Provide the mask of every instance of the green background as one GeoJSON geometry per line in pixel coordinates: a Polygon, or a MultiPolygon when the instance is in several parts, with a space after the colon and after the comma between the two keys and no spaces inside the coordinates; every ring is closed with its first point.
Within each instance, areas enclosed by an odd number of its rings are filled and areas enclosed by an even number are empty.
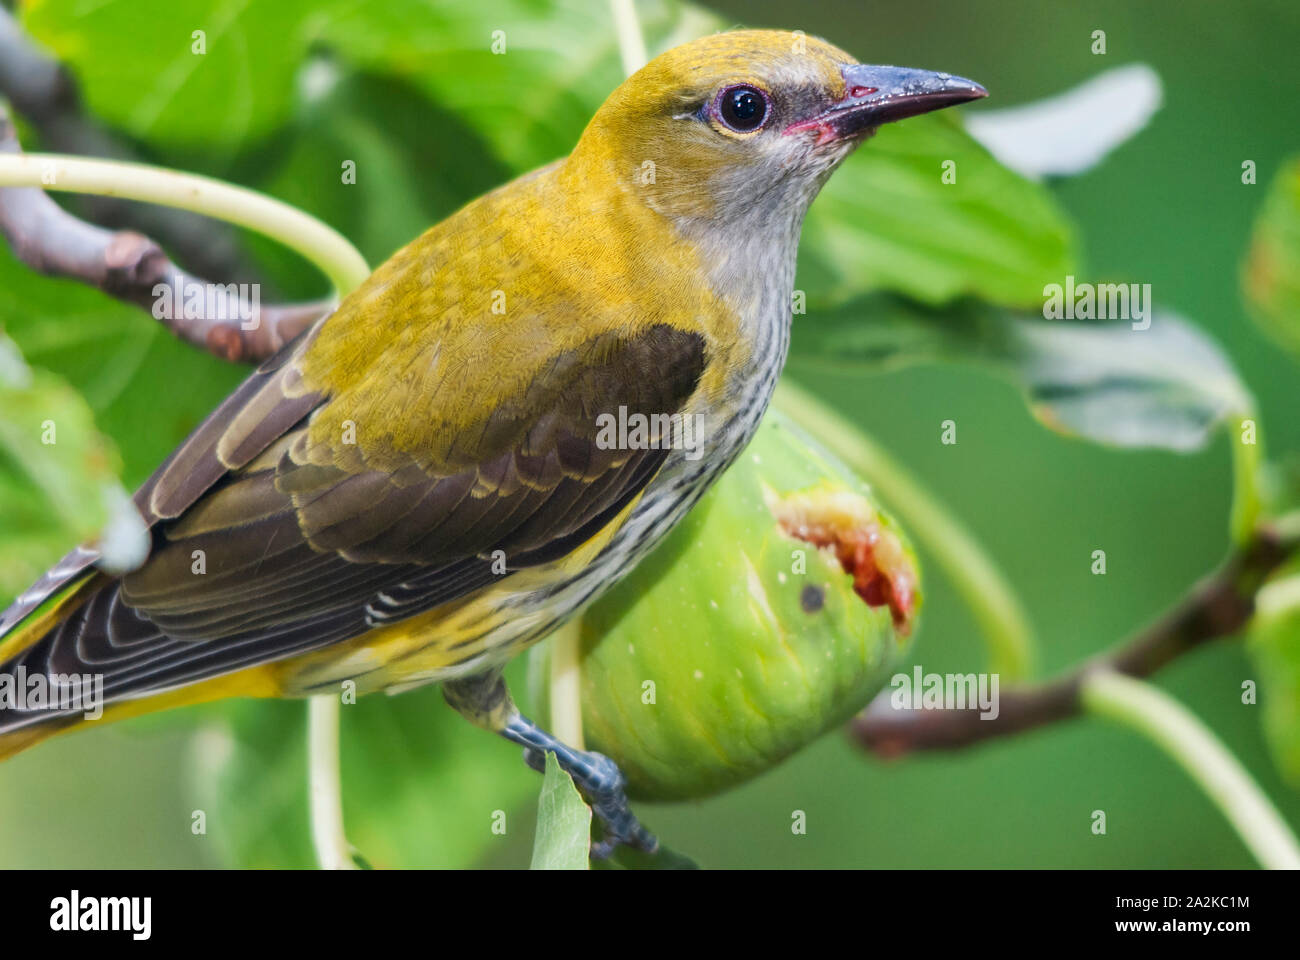
{"type": "MultiPolygon", "coordinates": [[[[940,69],[976,79],[990,89],[990,109],[1055,94],[1107,68],[1139,60],[1153,65],[1165,84],[1165,104],[1148,128],[1094,170],[1052,188],[1079,226],[1087,268],[1097,278],[1151,283],[1157,301],[1193,319],[1220,341],[1257,397],[1271,454],[1300,450],[1294,363],[1249,324],[1238,293],[1238,271],[1254,214],[1283,158],[1300,147],[1294,94],[1300,89],[1300,8],[1288,1],[1237,3],[822,2],[798,4],[728,0],[711,5],[730,24],[795,28],[826,37],[862,59],[940,69]],[[1259,186],[1240,183],[1241,162],[1257,162],[1259,186]],[[1108,54],[1091,55],[1091,32],[1106,30],[1108,54]]],[[[1253,861],[1214,807],[1165,756],[1127,731],[1085,719],[962,753],[880,762],[834,733],[757,782],[700,804],[642,807],[640,816],[670,844],[712,866],[1017,867],[1247,867],[1253,861]],[[1106,811],[1108,835],[1091,834],[1091,812],[1106,811]],[[793,810],[807,811],[807,835],[791,835],[793,810]]],[[[1225,439],[1196,455],[1111,451],[1050,434],[1033,421],[1014,387],[971,367],[924,367],[867,377],[808,372],[788,371],[858,422],[933,488],[987,545],[1021,595],[1040,636],[1042,672],[1051,673],[1122,638],[1155,616],[1219,561],[1226,548],[1230,474],[1225,439]],[[940,422],[958,422],[959,443],[940,445],[940,422]],[[1094,549],[1107,551],[1108,575],[1089,574],[1094,549]]],[[[230,811],[215,811],[206,771],[227,743],[193,712],[180,720],[138,722],[49,743],[0,766],[0,866],[210,866],[231,862],[230,811]],[[189,832],[194,808],[210,810],[209,834],[189,832]]],[[[479,829],[497,806],[512,811],[508,833],[461,855],[490,866],[527,865],[537,784],[511,748],[459,723],[433,696],[415,694],[396,750],[417,765],[424,751],[453,750],[458,765],[428,782],[428,790],[458,795],[458,815],[479,829]]],[[[284,144],[271,133],[224,157],[179,146],[156,155],[170,163],[256,183],[335,222],[374,260],[507,173],[478,164],[447,173],[395,161],[383,192],[391,215],[358,224],[315,208],[310,188],[265,174],[286,160],[284,144]]],[[[138,322],[138,377],[97,408],[98,423],[120,444],[131,484],[171,445],[165,436],[138,437],[132,424],[163,396],[174,399],[178,431],[236,381],[239,373],[199,357],[184,368],[143,316],[138,322]]],[[[1221,643],[1163,671],[1160,684],[1204,718],[1251,770],[1291,824],[1300,824],[1300,798],[1276,777],[1262,739],[1257,707],[1240,704],[1241,682],[1255,676],[1239,646],[1221,643]]],[[[913,656],[929,671],[978,669],[985,655],[971,620],[933,562],[927,565],[927,609],[913,656]]],[[[384,163],[382,139],[396,129],[405,144],[449,135],[407,86],[375,81],[346,116],[320,118],[326,130],[352,123],[384,163]]],[[[293,792],[306,760],[288,748],[262,778],[247,778],[222,801],[258,810],[293,792]]],[[[11,326],[57,314],[68,286],[48,284],[41,304],[0,297],[0,320],[11,326]]],[[[96,389],[103,360],[84,344],[52,365],[87,393],[96,389]]],[[[382,793],[367,772],[384,759],[358,755],[344,754],[350,809],[382,793]]],[[[293,726],[303,708],[291,704],[257,707],[241,724],[293,726]]],[[[465,829],[431,798],[426,826],[431,837],[465,829]]],[[[320,292],[300,269],[278,274],[294,293],[320,292]]],[[[352,836],[372,861],[387,862],[377,837],[352,836]]],[[[424,864],[451,862],[446,843],[431,842],[424,864]]],[[[298,862],[269,846],[266,862],[298,862]]],[[[420,818],[419,803],[399,815],[420,818]]],[[[282,262],[263,249],[263,264],[282,262]]]]}

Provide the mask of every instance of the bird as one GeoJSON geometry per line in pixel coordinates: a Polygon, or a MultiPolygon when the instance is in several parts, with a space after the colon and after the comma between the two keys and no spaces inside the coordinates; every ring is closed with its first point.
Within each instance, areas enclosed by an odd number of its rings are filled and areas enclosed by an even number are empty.
{"type": "Polygon", "coordinates": [[[362,694],[441,683],[446,701],[470,721],[519,745],[534,768],[551,752],[587,799],[603,828],[592,855],[606,856],[621,843],[653,852],[658,842],[629,809],[622,773],[606,756],[565,745],[518,711],[501,675],[508,660],[579,613],[654,548],[743,450],[767,408],[788,349],[798,241],[806,210],[837,166],[883,124],[984,97],[984,87],[952,74],[862,63],[829,42],[797,32],[734,29],[668,49],[624,81],[597,110],[569,155],[481,196],[398,251],[332,311],[264,362],[176,448],[133,497],[152,539],[144,564],[124,574],[101,569],[94,546],[79,545],[0,615],[0,675],[44,676],[57,686],[93,676],[98,704],[93,712],[66,696],[35,707],[0,700],[0,759],[58,733],[165,708],[230,697],[305,697],[351,688],[362,694]]]}

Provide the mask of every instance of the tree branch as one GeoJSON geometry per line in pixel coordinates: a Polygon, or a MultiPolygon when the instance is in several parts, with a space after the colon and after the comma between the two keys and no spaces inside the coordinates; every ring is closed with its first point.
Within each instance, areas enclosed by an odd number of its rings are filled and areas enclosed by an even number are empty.
{"type": "MultiPolygon", "coordinates": [[[[211,284],[180,269],[154,240],[133,231],[113,231],[85,222],[62,209],[42,189],[23,187],[0,188],[0,230],[19,260],[41,273],[74,279],[95,286],[111,296],[149,311],[179,337],[228,361],[255,362],[270,355],[333,307],[332,300],[283,305],[263,305],[241,295],[234,285],[211,284]],[[198,288],[206,292],[201,305],[187,302],[184,293],[198,288]],[[159,297],[161,284],[176,295],[159,297]],[[202,308],[199,316],[186,316],[196,305],[202,308]]],[[[0,106],[0,153],[21,153],[12,122],[0,106]]]]}
{"type": "Polygon", "coordinates": [[[1300,537],[1261,527],[1247,548],[1233,554],[1217,572],[1197,584],[1183,600],[1152,625],[1120,647],[1091,660],[1055,680],[1037,686],[1001,691],[997,716],[985,720],[978,709],[895,709],[890,702],[891,690],[883,691],[850,725],[851,734],[865,748],[883,756],[896,756],[915,750],[964,748],[995,737],[1010,735],[1073,717],[1081,711],[1081,689],[1086,678],[1099,668],[1134,677],[1147,677],[1168,663],[1211,640],[1238,632],[1254,614],[1254,596],[1267,576],[1300,547],[1300,537]]]}

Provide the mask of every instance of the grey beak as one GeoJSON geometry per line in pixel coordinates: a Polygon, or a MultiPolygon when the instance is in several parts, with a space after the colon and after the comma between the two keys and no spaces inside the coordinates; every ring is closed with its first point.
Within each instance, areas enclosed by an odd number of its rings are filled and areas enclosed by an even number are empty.
{"type": "Polygon", "coordinates": [[[932,111],[986,97],[988,92],[980,85],[970,80],[949,74],[910,68],[862,64],[842,67],[846,85],[844,98],[818,117],[792,126],[786,132],[817,127],[821,129],[821,141],[846,138],[870,128],[932,111]]]}

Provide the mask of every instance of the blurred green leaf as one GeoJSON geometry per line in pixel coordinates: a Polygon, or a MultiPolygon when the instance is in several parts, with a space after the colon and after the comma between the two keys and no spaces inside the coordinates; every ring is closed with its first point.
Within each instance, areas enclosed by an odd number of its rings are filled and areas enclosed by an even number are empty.
{"type": "Polygon", "coordinates": [[[1147,330],[1134,330],[1128,323],[1099,326],[1062,322],[1017,320],[1011,325],[1004,355],[1027,392],[1031,408],[1039,421],[1059,432],[1114,446],[1159,448],[1182,452],[1200,449],[1217,426],[1249,410],[1253,402],[1221,348],[1203,332],[1173,313],[1156,311],[1147,330]]]}
{"type": "Polygon", "coordinates": [[[560,767],[554,753],[548,752],[546,756],[544,781],[538,803],[538,820],[535,844],[530,870],[584,870],[589,868],[589,856],[591,825],[591,811],[577,790],[570,775],[560,767]]]}
{"type": "Polygon", "coordinates": [[[12,341],[0,329],[0,518],[0,606],[27,586],[76,543],[95,539],[108,519],[110,507],[122,492],[117,476],[121,464],[114,448],[96,429],[92,413],[82,397],[62,379],[46,371],[27,368],[12,341]]]}
{"type": "MultiPolygon", "coordinates": [[[[457,116],[440,108],[414,86],[398,76],[355,73],[345,64],[321,57],[308,68],[319,77],[317,94],[304,100],[289,127],[249,160],[249,170],[257,175],[258,188],[321,218],[349,238],[372,264],[379,264],[396,250],[471,199],[509,180],[512,172],[494,156],[489,146],[457,116]],[[351,183],[344,180],[343,166],[350,162],[351,183]]],[[[306,273],[307,286],[293,290],[296,296],[321,296],[320,278],[305,270],[298,256],[270,240],[250,239],[269,275],[291,278],[306,273]]]]}
{"type": "MultiPolygon", "coordinates": [[[[499,157],[516,172],[524,172],[568,154],[598,106],[624,78],[613,22],[606,3],[593,4],[588,0],[504,0],[498,3],[431,5],[423,0],[388,0],[382,3],[340,3],[322,29],[322,40],[358,66],[407,77],[491,144],[499,157]]],[[[695,6],[668,0],[638,2],[636,12],[652,54],[725,27],[718,17],[695,6]]]]}
{"type": "Polygon", "coordinates": [[[101,119],[137,138],[167,140],[184,144],[218,143],[227,151],[274,128],[287,119],[299,60],[309,47],[320,5],[312,0],[279,0],[273,3],[230,3],[225,0],[133,0],[129,3],[84,4],[78,0],[44,0],[21,5],[25,26],[72,70],[91,110],[101,119]]]}
{"type": "Polygon", "coordinates": [[[858,369],[941,361],[985,363],[1004,373],[1023,390],[1033,415],[1054,431],[1109,445],[1188,451],[1201,447],[1219,424],[1250,409],[1252,399],[1219,346],[1202,331],[1171,312],[1155,310],[1149,328],[1137,331],[1128,323],[1101,324],[1048,320],[1007,311],[969,298],[938,310],[893,295],[874,295],[793,325],[791,361],[858,369]]]}
{"type": "MultiPolygon", "coordinates": [[[[291,112],[296,83],[312,81],[297,74],[312,48],[332,48],[357,66],[410,79],[485,136],[507,163],[520,172],[567,154],[597,105],[623,79],[617,44],[608,10],[584,0],[507,0],[491,4],[430,3],[425,0],[288,0],[275,3],[232,5],[219,0],[149,0],[84,8],[75,0],[46,0],[24,6],[25,27],[74,71],[94,113],[141,140],[217,144],[229,152],[285,123],[291,112]],[[205,31],[206,54],[193,53],[196,30],[205,31]],[[520,97],[521,78],[526,78],[528,96],[520,97]]],[[[663,48],[718,29],[722,22],[711,14],[668,0],[639,3],[638,13],[651,46],[663,48]]]]}
{"type": "Polygon", "coordinates": [[[1276,340],[1293,352],[1300,353],[1300,157],[1294,157],[1286,164],[1271,184],[1255,223],[1250,248],[1242,270],[1242,284],[1244,295],[1259,325],[1276,340]]]}
{"type": "MultiPolygon", "coordinates": [[[[537,776],[520,761],[519,752],[466,722],[447,707],[439,691],[430,687],[391,697],[372,694],[341,710],[342,783],[347,837],[375,868],[475,866],[506,840],[493,823],[514,830],[513,812],[538,790],[537,776]]],[[[196,743],[206,761],[195,786],[195,803],[210,813],[209,835],[218,837],[225,861],[237,867],[315,866],[308,822],[306,708],[301,701],[242,701],[231,704],[223,723],[203,729],[196,743]]]]}
{"type": "Polygon", "coordinates": [[[935,113],[884,127],[832,177],[806,218],[800,251],[799,282],[813,304],[839,304],[873,290],[893,290],[928,304],[940,304],[967,294],[1007,306],[1026,307],[1042,302],[1044,286],[1079,270],[1074,230],[1045,187],[1023,178],[1002,166],[962,128],[959,117],[935,113]],[[950,162],[957,180],[945,184],[942,178],[950,162]]]}

